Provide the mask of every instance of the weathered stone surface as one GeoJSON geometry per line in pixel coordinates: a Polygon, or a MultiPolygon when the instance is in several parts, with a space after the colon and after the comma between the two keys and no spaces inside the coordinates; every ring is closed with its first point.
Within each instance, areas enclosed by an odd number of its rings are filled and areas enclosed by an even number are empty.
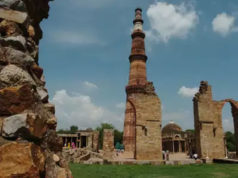
{"type": "Polygon", "coordinates": [[[210,86],[207,81],[201,81],[199,92],[195,96],[193,100],[194,104],[194,114],[195,130],[196,146],[196,150],[200,158],[208,159],[220,158],[224,158],[225,156],[224,133],[222,125],[222,110],[225,103],[228,102],[231,104],[232,109],[232,113],[234,120],[235,133],[238,139],[238,125],[237,121],[238,115],[238,110],[236,107],[237,102],[231,99],[228,99],[220,101],[214,101],[212,97],[212,90],[210,86]]]}
{"type": "Polygon", "coordinates": [[[20,113],[25,110],[31,108],[35,101],[34,96],[32,92],[32,88],[28,85],[22,85],[24,86],[12,87],[11,87],[0,90],[0,111],[1,115],[5,115],[16,114],[20,113]]]}
{"type": "Polygon", "coordinates": [[[2,134],[2,128],[4,117],[0,117],[0,137],[2,134]]]}
{"type": "Polygon", "coordinates": [[[112,152],[114,149],[114,130],[112,129],[104,129],[103,132],[103,151],[108,152],[112,152]]]}
{"type": "Polygon", "coordinates": [[[55,154],[53,154],[53,159],[55,162],[59,162],[60,160],[59,156],[55,154]]]}
{"type": "Polygon", "coordinates": [[[0,42],[2,46],[7,47],[9,46],[14,48],[15,49],[25,51],[26,47],[26,40],[23,36],[19,35],[17,36],[12,36],[4,38],[0,37],[0,42]]]}
{"type": "Polygon", "coordinates": [[[44,103],[48,102],[48,93],[44,88],[38,87],[37,90],[37,92],[39,96],[41,101],[44,103]]]}
{"type": "Polygon", "coordinates": [[[16,36],[20,34],[22,34],[22,32],[18,25],[17,24],[17,23],[11,21],[5,20],[4,20],[0,22],[0,33],[2,37],[6,37],[11,36],[11,35],[16,36]]]}
{"type": "Polygon", "coordinates": [[[55,114],[55,106],[53,104],[49,103],[45,103],[44,106],[45,109],[49,112],[53,114],[55,114]]]}
{"type": "Polygon", "coordinates": [[[0,48],[0,63],[7,64],[16,64],[16,65],[25,67],[30,66],[33,64],[34,60],[32,57],[18,50],[13,49],[8,47],[2,48],[0,48]]]}
{"type": "Polygon", "coordinates": [[[44,134],[46,133],[47,127],[45,124],[45,123],[44,119],[40,118],[39,116],[32,113],[24,113],[22,114],[14,115],[10,117],[5,118],[4,120],[2,130],[3,128],[3,133],[2,135],[6,138],[16,138],[19,136],[20,136],[29,140],[37,140],[43,137],[44,134]]]}
{"type": "Polygon", "coordinates": [[[91,146],[93,146],[92,150],[95,152],[98,152],[99,148],[99,131],[94,131],[93,134],[93,145],[91,146]]]}
{"type": "Polygon", "coordinates": [[[26,8],[24,3],[22,2],[24,1],[18,0],[1,0],[0,3],[0,7],[4,7],[13,9],[14,10],[22,11],[26,11],[26,8]]]}
{"type": "Polygon", "coordinates": [[[7,144],[6,144],[0,147],[0,167],[1,177],[33,177],[35,178],[40,177],[40,172],[44,170],[44,164],[45,158],[40,147],[35,145],[31,143],[20,143],[15,142],[7,144]]]}
{"type": "Polygon", "coordinates": [[[52,129],[48,130],[46,134],[44,136],[43,141],[41,145],[41,147],[45,149],[49,149],[50,151],[57,152],[62,151],[62,147],[63,143],[62,144],[62,139],[61,139],[58,137],[56,132],[54,131],[56,130],[50,130],[52,129]]]}
{"type": "Polygon", "coordinates": [[[0,73],[0,85],[7,87],[11,86],[15,86],[25,84],[36,85],[35,81],[32,79],[31,75],[21,68],[20,68],[15,65],[10,64],[3,68],[0,73]]]}
{"type": "Polygon", "coordinates": [[[3,126],[3,134],[1,134],[5,137],[17,137],[17,135],[16,135],[18,130],[23,127],[25,128],[29,127],[27,125],[27,114],[25,113],[26,114],[22,114],[14,115],[10,117],[4,119],[3,126]]]}
{"type": "Polygon", "coordinates": [[[13,10],[4,8],[0,8],[0,18],[16,22],[21,24],[25,22],[27,18],[28,14],[27,16],[27,13],[13,10]]]}
{"type": "Polygon", "coordinates": [[[62,140],[56,135],[56,119],[54,115],[55,111],[54,106],[48,103],[48,94],[45,88],[45,81],[43,75],[43,69],[38,66],[39,41],[42,37],[42,31],[40,25],[41,20],[48,17],[49,5],[49,0],[0,0],[0,129],[0,177],[29,177],[36,178],[40,177],[55,178],[71,178],[72,176],[66,162],[62,157],[62,140]]]}
{"type": "Polygon", "coordinates": [[[34,64],[31,68],[35,75],[40,79],[41,79],[43,73],[43,69],[41,68],[36,64],[34,64]]]}

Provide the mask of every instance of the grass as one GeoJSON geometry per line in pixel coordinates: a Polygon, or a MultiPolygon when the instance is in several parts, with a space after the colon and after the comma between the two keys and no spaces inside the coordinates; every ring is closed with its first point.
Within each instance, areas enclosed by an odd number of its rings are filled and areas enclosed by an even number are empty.
{"type": "Polygon", "coordinates": [[[238,178],[238,165],[230,164],[215,164],[207,165],[209,164],[190,165],[172,166],[166,165],[162,166],[142,165],[88,165],[74,164],[70,164],[70,168],[73,174],[74,178],[214,178],[238,178]]]}

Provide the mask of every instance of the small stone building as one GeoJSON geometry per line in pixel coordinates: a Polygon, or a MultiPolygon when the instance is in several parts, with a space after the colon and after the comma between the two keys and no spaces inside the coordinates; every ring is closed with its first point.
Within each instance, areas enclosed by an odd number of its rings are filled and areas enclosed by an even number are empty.
{"type": "Polygon", "coordinates": [[[191,132],[187,132],[183,131],[181,127],[173,122],[170,122],[170,123],[164,126],[162,130],[162,147],[164,151],[168,151],[167,150],[172,153],[190,153],[194,152],[195,148],[194,134],[191,132]]]}
{"type": "Polygon", "coordinates": [[[93,151],[98,151],[98,149],[99,143],[98,145],[99,139],[99,133],[98,131],[88,130],[80,130],[73,134],[58,134],[58,136],[62,138],[63,144],[62,146],[65,147],[67,147],[70,146],[70,148],[73,142],[77,148],[87,148],[93,151]]]}

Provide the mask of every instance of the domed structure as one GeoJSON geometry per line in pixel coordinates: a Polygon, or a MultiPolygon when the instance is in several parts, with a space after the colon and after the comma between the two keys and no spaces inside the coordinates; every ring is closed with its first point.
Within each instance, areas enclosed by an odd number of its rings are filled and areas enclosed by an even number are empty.
{"type": "Polygon", "coordinates": [[[185,142],[186,138],[186,134],[179,125],[178,125],[171,121],[171,122],[164,126],[162,130],[162,146],[164,151],[168,151],[173,153],[180,152],[185,152],[187,151],[185,142]]]}
{"type": "Polygon", "coordinates": [[[170,133],[175,133],[182,132],[182,128],[178,125],[173,122],[170,122],[170,123],[164,126],[162,130],[162,135],[170,133]]]}

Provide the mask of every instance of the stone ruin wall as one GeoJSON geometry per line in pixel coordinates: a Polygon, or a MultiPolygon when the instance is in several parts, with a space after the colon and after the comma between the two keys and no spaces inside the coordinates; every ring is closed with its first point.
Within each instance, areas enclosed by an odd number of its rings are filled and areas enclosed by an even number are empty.
{"type": "Polygon", "coordinates": [[[162,147],[161,124],[161,105],[159,97],[156,94],[154,90],[153,83],[148,81],[147,84],[141,88],[142,90],[138,92],[138,89],[128,88],[127,91],[128,97],[127,95],[127,100],[134,104],[135,112],[135,124],[136,128],[135,133],[135,159],[140,160],[162,160],[162,147]]]}
{"type": "Polygon", "coordinates": [[[114,150],[114,130],[112,129],[104,129],[103,132],[103,151],[106,152],[113,152],[114,150]]]}
{"type": "Polygon", "coordinates": [[[63,177],[72,177],[67,164],[62,158],[61,149],[62,151],[62,141],[57,137],[56,130],[56,126],[57,122],[55,116],[55,110],[54,106],[48,102],[48,93],[45,87],[45,82],[43,74],[43,70],[39,65],[38,61],[39,45],[39,41],[42,37],[42,31],[40,27],[40,23],[43,19],[48,17],[49,6],[48,4],[50,0],[1,0],[0,3],[0,161],[0,171],[2,177],[46,177],[50,178],[63,177]]]}
{"type": "Polygon", "coordinates": [[[99,131],[95,131],[93,132],[93,136],[92,141],[93,139],[92,151],[97,152],[99,151],[99,131]]]}
{"type": "Polygon", "coordinates": [[[222,109],[226,102],[228,102],[231,104],[233,117],[234,119],[235,133],[237,137],[238,126],[237,121],[238,106],[236,101],[230,99],[219,101],[214,101],[212,97],[212,90],[210,85],[205,81],[201,81],[199,92],[195,96],[193,100],[194,104],[194,122],[195,130],[196,150],[200,158],[207,158],[211,159],[216,158],[225,158],[226,154],[226,151],[224,143],[224,133],[222,125],[222,109]]]}

